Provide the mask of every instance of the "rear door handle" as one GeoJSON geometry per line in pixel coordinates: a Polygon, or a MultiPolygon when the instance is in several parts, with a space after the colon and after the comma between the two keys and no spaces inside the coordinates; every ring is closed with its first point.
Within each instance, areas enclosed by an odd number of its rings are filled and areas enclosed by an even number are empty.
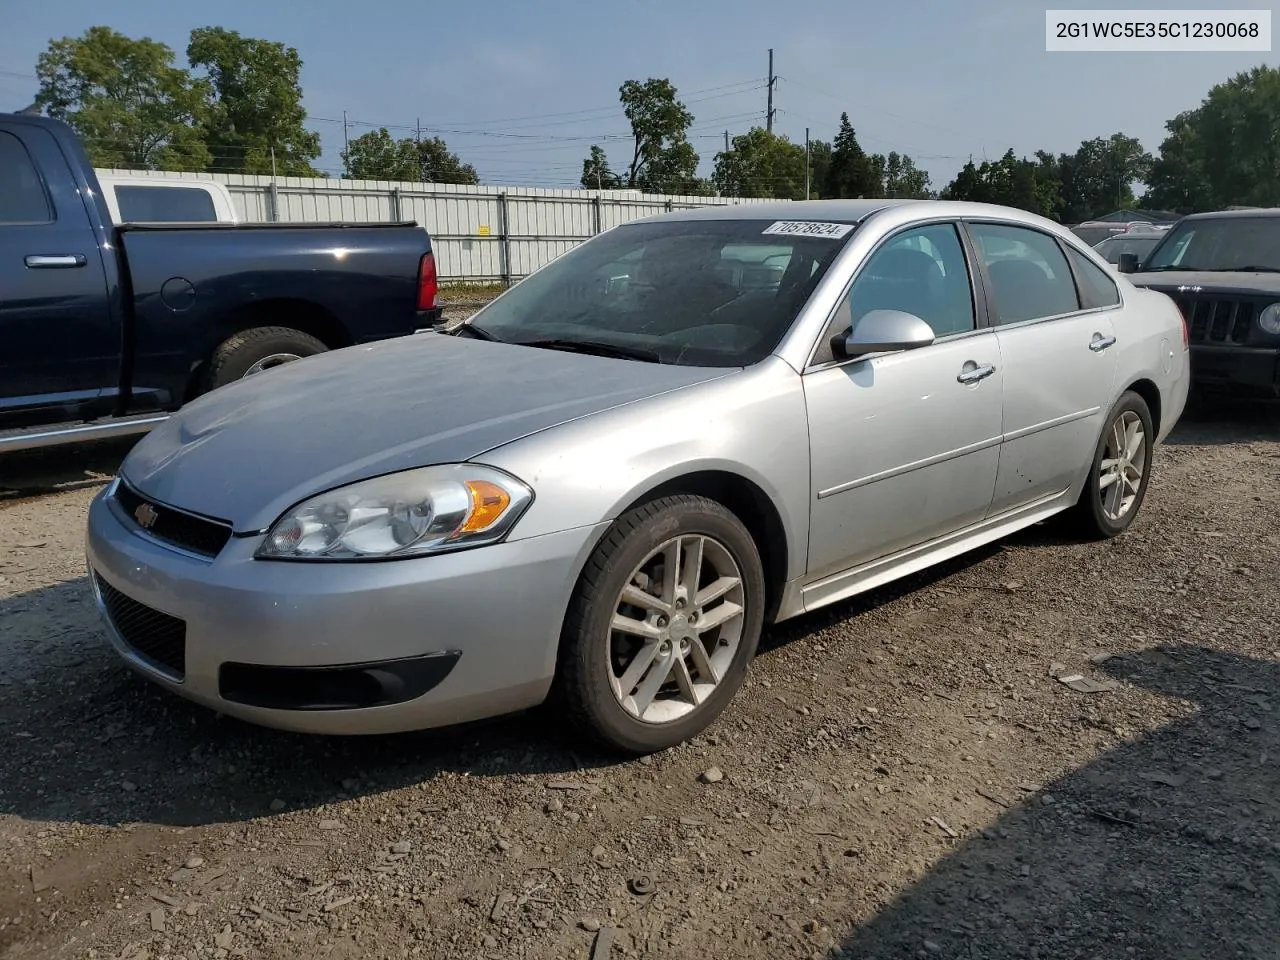
{"type": "Polygon", "coordinates": [[[86,257],[81,254],[69,254],[65,255],[27,255],[24,260],[26,267],[34,269],[67,268],[83,267],[86,263],[86,257]]]}
{"type": "Polygon", "coordinates": [[[961,371],[957,377],[957,381],[963,384],[976,383],[994,374],[995,370],[994,365],[988,364],[970,366],[966,364],[965,368],[961,371]]]}
{"type": "Polygon", "coordinates": [[[1113,336],[1105,336],[1096,332],[1089,344],[1089,350],[1096,352],[1100,352],[1105,350],[1116,343],[1116,338],[1113,336]]]}

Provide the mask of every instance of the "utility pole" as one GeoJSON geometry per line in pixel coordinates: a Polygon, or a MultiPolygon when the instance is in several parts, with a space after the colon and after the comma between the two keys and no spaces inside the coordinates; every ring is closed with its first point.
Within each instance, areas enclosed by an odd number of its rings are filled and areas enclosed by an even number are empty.
{"type": "Polygon", "coordinates": [[[344,173],[349,175],[350,171],[349,158],[349,151],[348,128],[347,113],[344,109],[343,114],[344,158],[344,173]]]}
{"type": "Polygon", "coordinates": [[[730,152],[729,131],[725,129],[724,134],[724,149],[725,153],[730,152]]]}
{"type": "Polygon", "coordinates": [[[810,151],[810,128],[806,127],[805,132],[805,199],[810,200],[811,182],[810,151]]]}
{"type": "Polygon", "coordinates": [[[776,84],[776,78],[774,74],[773,59],[773,48],[768,49],[768,85],[767,102],[766,129],[768,133],[772,134],[773,130],[773,124],[775,111],[773,105],[773,100],[774,88],[776,84]]]}

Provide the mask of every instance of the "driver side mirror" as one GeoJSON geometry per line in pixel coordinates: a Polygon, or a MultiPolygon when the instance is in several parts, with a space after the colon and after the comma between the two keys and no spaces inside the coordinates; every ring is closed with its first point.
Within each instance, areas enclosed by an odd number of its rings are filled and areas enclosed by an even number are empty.
{"type": "Polygon", "coordinates": [[[1117,266],[1120,273],[1127,274],[1137,273],[1139,266],[1138,256],[1133,253],[1121,253],[1118,258],[1117,266]]]}
{"type": "Polygon", "coordinates": [[[918,349],[932,344],[935,339],[934,331],[925,320],[912,314],[895,310],[872,310],[863,316],[848,334],[843,337],[836,337],[833,344],[837,354],[847,358],[873,353],[918,349]]]}

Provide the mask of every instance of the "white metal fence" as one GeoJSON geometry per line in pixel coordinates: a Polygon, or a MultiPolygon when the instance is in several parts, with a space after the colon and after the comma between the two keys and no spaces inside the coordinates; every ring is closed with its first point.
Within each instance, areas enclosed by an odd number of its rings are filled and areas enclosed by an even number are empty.
{"type": "Polygon", "coordinates": [[[755,199],[655,195],[627,190],[581,190],[461,185],[224,174],[188,174],[146,171],[100,170],[102,174],[140,178],[163,177],[218,181],[229,189],[239,217],[248,222],[377,222],[416,221],[430,231],[442,281],[508,281],[525,276],[576,244],[620,223],[670,210],[716,205],[763,202],[755,199]]]}

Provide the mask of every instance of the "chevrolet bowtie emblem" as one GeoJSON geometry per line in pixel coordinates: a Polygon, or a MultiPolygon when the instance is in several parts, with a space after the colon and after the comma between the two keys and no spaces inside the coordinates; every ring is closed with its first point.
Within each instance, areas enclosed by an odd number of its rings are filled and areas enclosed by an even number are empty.
{"type": "Polygon", "coordinates": [[[158,512],[150,503],[144,503],[137,507],[134,513],[135,519],[140,526],[145,529],[149,529],[154,525],[158,518],[158,512]]]}

